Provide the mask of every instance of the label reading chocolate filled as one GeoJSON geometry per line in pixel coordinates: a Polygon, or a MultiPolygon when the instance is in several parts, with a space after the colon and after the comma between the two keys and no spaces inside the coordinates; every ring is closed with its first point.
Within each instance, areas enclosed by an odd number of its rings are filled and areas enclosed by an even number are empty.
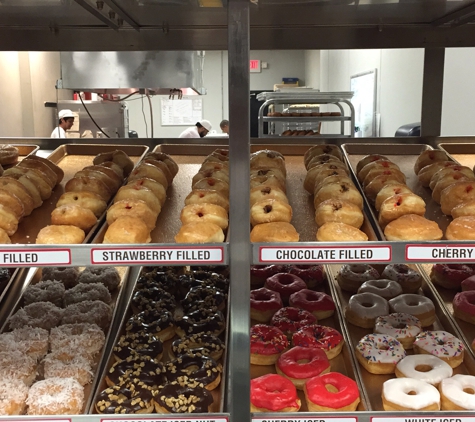
{"type": "Polygon", "coordinates": [[[406,260],[421,261],[425,262],[436,261],[459,261],[466,262],[475,260],[475,245],[406,245],[406,260]]]}
{"type": "Polygon", "coordinates": [[[68,249],[51,249],[43,250],[33,249],[29,250],[25,249],[20,250],[16,249],[11,249],[5,250],[0,250],[0,266],[10,267],[11,266],[19,267],[40,266],[54,266],[67,265],[71,264],[71,251],[68,249]]]}

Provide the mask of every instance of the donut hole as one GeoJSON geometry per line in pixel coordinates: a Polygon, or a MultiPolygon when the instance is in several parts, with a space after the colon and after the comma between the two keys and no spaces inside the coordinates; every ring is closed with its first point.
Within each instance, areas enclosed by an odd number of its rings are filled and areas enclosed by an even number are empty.
{"type": "Polygon", "coordinates": [[[292,276],[287,274],[283,274],[279,279],[279,283],[282,285],[290,285],[294,283],[295,281],[295,280],[292,276]]]}
{"type": "Polygon", "coordinates": [[[419,302],[415,300],[410,300],[406,302],[407,306],[411,306],[414,307],[419,305],[419,302]]]}
{"type": "Polygon", "coordinates": [[[337,393],[339,392],[338,387],[337,389],[334,385],[330,384],[325,384],[325,388],[328,392],[333,393],[337,393]]]}
{"type": "Polygon", "coordinates": [[[465,387],[464,389],[463,387],[463,392],[469,394],[473,395],[475,394],[475,390],[473,388],[469,387],[465,387]]]}
{"type": "Polygon", "coordinates": [[[200,193],[199,196],[201,198],[203,198],[205,195],[206,194],[200,193]]]}
{"type": "Polygon", "coordinates": [[[417,365],[414,369],[419,372],[428,372],[432,370],[433,368],[433,367],[429,365],[421,364],[422,365],[417,365]]]}
{"type": "Polygon", "coordinates": [[[271,188],[270,187],[266,187],[262,189],[261,188],[261,192],[263,195],[270,194],[271,190],[271,188]]]}
{"type": "Polygon", "coordinates": [[[305,358],[301,359],[298,359],[296,362],[299,364],[306,364],[310,362],[310,360],[305,358]]]}
{"type": "Polygon", "coordinates": [[[366,308],[370,308],[376,305],[374,303],[364,302],[360,304],[362,305],[360,306],[362,306],[366,308]]]}
{"type": "Polygon", "coordinates": [[[417,392],[415,391],[411,391],[413,390],[410,391],[406,394],[412,396],[417,395],[417,392]]]}
{"type": "Polygon", "coordinates": [[[202,217],[205,215],[201,212],[199,212],[198,211],[197,216],[201,218],[202,217]]]}
{"type": "Polygon", "coordinates": [[[392,327],[396,329],[404,329],[406,326],[407,325],[403,323],[399,323],[397,324],[393,324],[392,327]]]}
{"type": "Polygon", "coordinates": [[[445,341],[440,339],[436,339],[437,345],[441,346],[445,344],[445,341]]]}
{"type": "Polygon", "coordinates": [[[385,344],[378,344],[377,347],[377,349],[382,350],[389,350],[389,346],[385,344]]]}

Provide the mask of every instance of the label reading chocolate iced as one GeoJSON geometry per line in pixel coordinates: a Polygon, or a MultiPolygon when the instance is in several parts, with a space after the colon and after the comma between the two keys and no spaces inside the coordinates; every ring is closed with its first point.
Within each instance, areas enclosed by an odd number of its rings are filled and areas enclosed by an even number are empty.
{"type": "Polygon", "coordinates": [[[301,417],[281,418],[277,417],[277,418],[271,417],[273,418],[259,418],[253,417],[251,422],[357,422],[357,417],[317,417],[311,416],[309,417],[301,417]]]}
{"type": "Polygon", "coordinates": [[[411,261],[410,260],[427,262],[434,261],[461,261],[465,262],[475,260],[475,245],[406,245],[406,260],[411,261]]]}
{"type": "Polygon", "coordinates": [[[186,264],[191,263],[195,264],[200,262],[207,263],[224,264],[224,247],[198,247],[194,246],[189,248],[136,248],[132,249],[118,248],[95,248],[91,249],[91,264],[145,264],[149,263],[158,264],[186,264]]]}
{"type": "Polygon", "coordinates": [[[68,249],[49,249],[45,250],[29,249],[4,249],[0,251],[0,266],[10,267],[11,266],[17,267],[40,266],[58,266],[71,264],[71,251],[68,249]]]}
{"type": "Polygon", "coordinates": [[[336,247],[332,248],[324,247],[271,247],[261,246],[259,249],[259,260],[261,263],[274,262],[304,262],[313,261],[321,263],[324,262],[344,262],[391,261],[391,246],[371,247],[362,247],[358,246],[352,247],[336,247]]]}
{"type": "Polygon", "coordinates": [[[431,415],[423,415],[422,418],[419,414],[418,416],[396,417],[370,417],[371,422],[475,422],[475,417],[463,416],[450,416],[438,417],[431,415]]]}

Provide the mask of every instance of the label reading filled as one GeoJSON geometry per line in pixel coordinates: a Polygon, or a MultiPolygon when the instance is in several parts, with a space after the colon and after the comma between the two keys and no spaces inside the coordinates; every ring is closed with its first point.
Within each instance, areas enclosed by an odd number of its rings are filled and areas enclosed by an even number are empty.
{"type": "Polygon", "coordinates": [[[429,261],[460,261],[458,260],[466,261],[475,260],[475,246],[469,245],[406,245],[406,259],[409,260],[422,261],[420,260],[429,261]]]}
{"type": "Polygon", "coordinates": [[[14,267],[29,266],[56,265],[67,265],[71,264],[71,251],[67,249],[28,250],[24,249],[21,250],[10,249],[6,250],[0,250],[0,266],[16,266],[14,267]]]}
{"type": "Polygon", "coordinates": [[[391,250],[390,246],[372,247],[338,247],[334,248],[322,247],[287,248],[283,247],[268,247],[262,246],[259,251],[260,262],[267,262],[286,261],[296,262],[300,261],[335,262],[382,261],[391,261],[391,250]]]}
{"type": "Polygon", "coordinates": [[[191,262],[224,263],[224,249],[221,247],[193,247],[188,249],[178,248],[155,248],[131,249],[95,248],[91,250],[91,258],[92,264],[99,264],[103,263],[114,264],[147,263],[187,263],[191,262]]]}

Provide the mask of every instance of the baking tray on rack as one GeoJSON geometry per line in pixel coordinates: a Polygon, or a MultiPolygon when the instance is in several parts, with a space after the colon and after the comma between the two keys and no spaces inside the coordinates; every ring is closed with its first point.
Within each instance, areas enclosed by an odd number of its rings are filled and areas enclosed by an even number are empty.
{"type": "MultiPolygon", "coordinates": [[[[50,154],[47,158],[60,167],[64,172],[64,178],[53,190],[51,197],[43,202],[43,204],[20,222],[17,232],[10,237],[13,244],[34,244],[39,231],[44,227],[50,224],[51,220],[51,213],[55,208],[59,197],[63,194],[66,183],[72,178],[76,172],[81,170],[85,167],[93,164],[93,160],[96,155],[103,152],[113,151],[119,149],[125,152],[135,164],[142,159],[143,155],[148,151],[148,147],[139,145],[129,145],[75,144],[66,144],[60,146],[50,154]]],[[[84,243],[88,243],[95,233],[104,219],[104,214],[86,236],[84,243]]]]}
{"type": "MultiPolygon", "coordinates": [[[[344,344],[341,353],[330,361],[331,367],[331,372],[338,372],[356,381],[360,391],[360,403],[357,409],[359,411],[371,410],[368,404],[369,403],[366,391],[361,381],[360,372],[355,359],[352,355],[348,334],[344,328],[342,317],[338,309],[338,303],[335,299],[335,295],[330,283],[328,270],[326,272],[326,280],[322,286],[318,286],[315,290],[323,292],[329,295],[334,299],[336,307],[335,313],[330,317],[322,320],[318,320],[319,325],[327,326],[335,329],[341,333],[344,339],[344,344]]],[[[250,364],[250,371],[251,379],[271,373],[276,374],[275,365],[258,365],[250,364]]],[[[301,401],[301,405],[300,412],[308,412],[308,410],[303,390],[296,390],[301,401]]],[[[259,324],[255,320],[251,320],[251,325],[259,324]]]]}
{"type": "MultiPolygon", "coordinates": [[[[124,310],[123,308],[125,300],[123,298],[126,287],[131,281],[129,279],[130,267],[115,267],[121,276],[121,282],[119,286],[115,291],[111,293],[112,299],[111,305],[112,309],[112,315],[111,322],[108,328],[105,332],[105,342],[102,350],[96,360],[94,369],[93,379],[91,383],[84,386],[84,404],[82,414],[86,413],[93,398],[94,387],[101,368],[104,357],[108,348],[108,344],[113,333],[114,321],[122,315],[124,310]]],[[[8,325],[9,318],[17,312],[23,305],[23,294],[27,287],[35,284],[39,282],[41,278],[41,268],[31,268],[27,276],[22,279],[21,282],[16,283],[15,289],[7,299],[13,304],[9,309],[9,313],[2,325],[0,331],[2,333],[10,331],[8,325]]],[[[42,380],[41,376],[37,375],[36,381],[42,380]]],[[[42,370],[38,370],[39,374],[42,374],[42,370]]]]}
{"type": "Polygon", "coordinates": [[[422,270],[438,297],[440,302],[444,306],[446,311],[454,321],[468,350],[475,359],[475,350],[470,346],[475,339],[475,326],[454,316],[453,299],[460,290],[454,289],[447,289],[435,283],[430,280],[430,275],[432,264],[417,264],[422,270]]]}
{"type": "MultiPolygon", "coordinates": [[[[408,265],[412,268],[420,272],[423,280],[421,289],[419,293],[427,297],[432,300],[435,306],[436,316],[436,320],[434,324],[426,329],[435,330],[444,330],[461,339],[461,334],[446,311],[444,306],[439,302],[438,296],[423,271],[415,265],[408,265]]],[[[362,382],[366,391],[369,402],[370,410],[377,411],[384,411],[381,398],[382,386],[384,382],[390,379],[395,378],[394,374],[375,375],[368,372],[358,362],[362,382]]],[[[327,268],[330,279],[336,292],[336,301],[343,315],[345,309],[352,294],[341,289],[338,284],[335,278],[341,265],[329,265],[327,268]]],[[[353,352],[357,344],[362,337],[368,334],[372,334],[374,330],[359,327],[349,323],[345,318],[344,324],[349,336],[349,346],[353,352]]],[[[466,351],[464,355],[464,362],[452,371],[457,374],[475,375],[475,360],[472,354],[466,351]]],[[[373,265],[381,273],[385,265],[373,265]]],[[[414,354],[412,350],[407,350],[408,355],[414,354]]]]}
{"type": "Polygon", "coordinates": [[[438,148],[446,152],[452,160],[462,165],[473,169],[475,165],[475,143],[438,143],[438,148]]]}
{"type": "MultiPolygon", "coordinates": [[[[345,157],[348,163],[353,176],[361,191],[363,193],[363,189],[356,177],[356,167],[358,162],[365,156],[371,154],[380,154],[385,156],[391,161],[398,165],[406,177],[406,184],[414,193],[422,198],[426,204],[426,210],[425,217],[430,220],[436,222],[444,233],[452,218],[443,214],[440,205],[435,202],[432,198],[430,189],[424,187],[420,184],[417,176],[414,172],[414,165],[419,155],[424,151],[430,149],[434,149],[431,146],[423,144],[344,144],[342,147],[345,157]]],[[[363,196],[366,202],[366,206],[370,213],[376,230],[382,241],[385,240],[384,232],[378,223],[378,214],[373,206],[364,195],[363,196]]]]}
{"type": "MultiPolygon", "coordinates": [[[[22,161],[25,158],[29,155],[35,154],[40,148],[38,145],[28,144],[7,144],[17,148],[18,152],[18,162],[22,161]]],[[[7,169],[17,164],[15,162],[14,164],[8,165],[2,165],[3,169],[7,169]]]]}
{"type": "MultiPolygon", "coordinates": [[[[104,356],[103,361],[102,369],[93,386],[94,395],[87,409],[89,414],[98,414],[95,405],[101,392],[108,387],[105,378],[110,368],[116,361],[113,354],[113,350],[118,341],[125,330],[125,325],[128,320],[133,314],[131,307],[131,302],[135,289],[136,282],[142,273],[144,268],[151,268],[149,267],[140,267],[139,276],[133,282],[133,286],[130,285],[128,290],[130,293],[124,303],[120,317],[120,321],[116,321],[117,330],[109,343],[107,354],[104,356]]],[[[226,311],[223,311],[226,319],[224,337],[225,349],[223,355],[219,361],[222,365],[221,380],[219,386],[210,392],[213,397],[213,402],[210,413],[222,413],[224,410],[224,403],[226,388],[226,368],[228,339],[229,315],[230,310],[229,301],[229,290],[228,293],[228,301],[226,304],[226,311]]],[[[173,359],[170,353],[172,342],[177,338],[176,334],[172,339],[168,340],[163,343],[163,356],[160,362],[165,362],[173,359]]],[[[181,308],[176,310],[176,315],[181,314],[181,308]]]]}

